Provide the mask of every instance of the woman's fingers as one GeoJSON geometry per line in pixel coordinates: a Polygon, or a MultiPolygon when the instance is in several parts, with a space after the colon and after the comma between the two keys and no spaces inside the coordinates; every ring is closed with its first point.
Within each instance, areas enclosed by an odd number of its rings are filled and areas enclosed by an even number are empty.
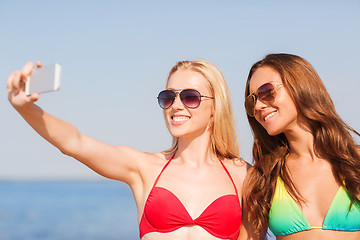
{"type": "Polygon", "coordinates": [[[39,61],[37,61],[36,64],[38,68],[44,67],[43,66],[43,64],[39,61]]]}
{"type": "MultiPolygon", "coordinates": [[[[25,85],[28,79],[28,78],[32,73],[35,68],[35,64],[31,62],[27,62],[22,69],[23,70],[16,71],[10,74],[7,82],[8,98],[11,103],[14,107],[16,106],[18,107],[28,103],[37,101],[39,99],[40,95],[41,94],[33,94],[29,96],[26,96],[25,91],[25,85]]],[[[35,63],[38,67],[42,67],[42,63],[40,62],[35,63]]]]}
{"type": "Polygon", "coordinates": [[[7,81],[7,88],[8,92],[11,92],[13,88],[13,80],[15,72],[14,74],[14,72],[10,74],[7,81]]]}
{"type": "Polygon", "coordinates": [[[23,75],[28,76],[30,75],[35,67],[35,65],[31,62],[27,62],[24,66],[22,70],[21,71],[23,75]]]}
{"type": "Polygon", "coordinates": [[[30,97],[32,102],[36,102],[39,98],[40,97],[40,93],[34,93],[36,94],[31,94],[30,97]]]}
{"type": "Polygon", "coordinates": [[[31,62],[27,62],[29,63],[26,63],[21,71],[16,71],[10,74],[8,79],[7,84],[8,92],[15,90],[16,92],[20,91],[21,87],[22,89],[24,85],[25,82],[26,84],[27,79],[30,75],[35,67],[33,63],[31,62]]]}
{"type": "MultiPolygon", "coordinates": [[[[22,70],[21,71],[21,81],[24,83],[26,83],[28,79],[28,78],[31,74],[35,67],[34,63],[30,62],[27,62],[24,66],[22,70]]],[[[20,86],[23,85],[22,83],[20,86]]]]}
{"type": "Polygon", "coordinates": [[[16,90],[14,91],[18,92],[20,88],[21,75],[21,72],[20,71],[16,71],[12,73],[9,77],[8,81],[10,81],[11,91],[16,90]]]}

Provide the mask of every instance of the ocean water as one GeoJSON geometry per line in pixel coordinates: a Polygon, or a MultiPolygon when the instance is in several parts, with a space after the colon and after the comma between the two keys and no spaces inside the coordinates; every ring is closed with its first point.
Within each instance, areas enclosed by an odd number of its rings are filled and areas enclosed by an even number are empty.
{"type": "Polygon", "coordinates": [[[139,239],[136,206],[130,188],[126,185],[120,182],[114,181],[91,181],[87,182],[77,181],[58,181],[16,182],[0,181],[0,240],[96,240],[132,240],[139,239]]]}

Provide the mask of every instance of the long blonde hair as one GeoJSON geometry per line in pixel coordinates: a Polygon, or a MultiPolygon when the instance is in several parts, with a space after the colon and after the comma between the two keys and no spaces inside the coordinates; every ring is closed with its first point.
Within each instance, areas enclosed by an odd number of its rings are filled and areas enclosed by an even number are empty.
{"type": "MultiPolygon", "coordinates": [[[[360,158],[359,147],[351,135],[350,131],[360,136],[360,134],[349,126],[338,116],[331,98],[317,73],[310,63],[298,56],[289,54],[271,54],[253,65],[248,75],[245,92],[245,97],[250,94],[249,90],[250,80],[255,71],[264,66],[271,67],[279,73],[285,87],[294,101],[298,111],[300,119],[310,130],[314,138],[314,150],[317,155],[328,160],[332,167],[336,180],[346,188],[352,200],[360,201],[360,158]]],[[[255,163],[249,178],[248,192],[245,198],[245,206],[248,210],[254,232],[259,233],[268,227],[268,216],[278,176],[282,178],[289,192],[300,204],[306,201],[297,190],[285,166],[285,157],[290,147],[284,133],[271,137],[262,126],[252,117],[248,116],[248,120],[252,129],[254,137],[253,156],[255,163]]]]}
{"type": "MultiPolygon", "coordinates": [[[[202,74],[208,82],[210,91],[214,99],[213,110],[214,108],[213,120],[210,126],[211,134],[211,151],[222,159],[226,158],[230,159],[239,158],[238,142],[232,108],[229,90],[224,77],[220,70],[213,64],[205,60],[194,60],[192,61],[180,61],[173,67],[169,73],[166,84],[167,87],[170,78],[177,70],[190,70],[202,74]]],[[[178,138],[173,136],[173,140],[171,148],[165,152],[169,153],[174,153],[178,147],[178,138]]]]}

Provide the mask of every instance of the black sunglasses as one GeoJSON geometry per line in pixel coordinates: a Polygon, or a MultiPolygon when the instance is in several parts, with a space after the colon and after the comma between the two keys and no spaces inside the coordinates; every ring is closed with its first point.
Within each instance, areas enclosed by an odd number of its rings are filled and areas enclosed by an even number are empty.
{"type": "Polygon", "coordinates": [[[258,88],[256,92],[251,94],[245,98],[245,108],[247,113],[250,117],[254,117],[255,113],[255,106],[258,99],[262,100],[260,101],[270,102],[274,100],[276,96],[276,88],[284,85],[282,84],[274,84],[269,82],[262,85],[258,88]]]}
{"type": "Polygon", "coordinates": [[[214,99],[213,97],[201,95],[200,92],[194,89],[185,89],[183,90],[164,90],[159,93],[157,99],[158,97],[158,102],[160,106],[162,109],[166,109],[170,107],[174,102],[175,99],[177,95],[179,95],[182,102],[186,107],[191,108],[196,108],[200,105],[201,99],[202,97],[207,98],[214,99]]]}

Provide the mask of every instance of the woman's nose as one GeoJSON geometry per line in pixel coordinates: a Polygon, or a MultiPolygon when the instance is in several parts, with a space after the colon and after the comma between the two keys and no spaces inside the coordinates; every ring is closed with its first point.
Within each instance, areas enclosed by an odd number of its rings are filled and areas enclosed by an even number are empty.
{"type": "Polygon", "coordinates": [[[184,108],[184,106],[180,98],[179,94],[176,94],[172,107],[176,109],[177,109],[181,108],[180,109],[184,108]]]}

